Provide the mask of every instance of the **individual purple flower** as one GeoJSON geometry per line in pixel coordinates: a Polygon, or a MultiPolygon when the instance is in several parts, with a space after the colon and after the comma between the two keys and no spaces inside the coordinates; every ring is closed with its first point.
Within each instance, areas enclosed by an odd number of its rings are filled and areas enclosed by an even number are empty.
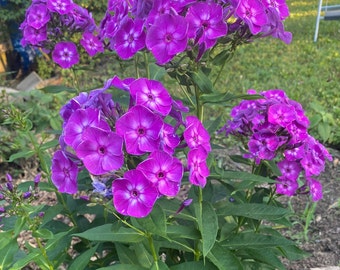
{"type": "Polygon", "coordinates": [[[92,174],[97,175],[101,175],[113,171],[115,171],[122,167],[124,160],[123,151],[122,153],[123,140],[120,136],[113,132],[108,130],[103,130],[99,128],[92,127],[88,127],[84,133],[83,137],[84,139],[78,146],[76,149],[76,153],[78,157],[82,160],[87,170],[92,174]]]}
{"type": "Polygon", "coordinates": [[[63,68],[66,69],[71,67],[79,62],[79,54],[78,54],[76,45],[72,42],[71,42],[65,41],[67,42],[60,42],[56,44],[53,51],[52,52],[52,60],[63,68]]]}
{"type": "Polygon", "coordinates": [[[74,4],[72,0],[47,0],[47,6],[50,11],[55,12],[61,14],[61,15],[70,13],[74,4]]]}
{"type": "Polygon", "coordinates": [[[26,18],[27,22],[28,25],[36,29],[39,29],[48,23],[49,20],[50,22],[50,13],[45,4],[38,4],[34,5],[31,5],[29,9],[29,11],[26,18]]]}
{"type": "Polygon", "coordinates": [[[80,6],[76,4],[73,4],[71,11],[69,14],[63,16],[62,18],[64,21],[69,20],[70,23],[66,23],[72,30],[77,31],[88,32],[92,33],[96,28],[96,25],[91,13],[89,13],[87,9],[80,6]]]}
{"type": "Polygon", "coordinates": [[[218,4],[211,2],[208,3],[204,2],[197,2],[191,5],[186,15],[186,19],[189,23],[188,38],[194,38],[196,43],[200,44],[204,43],[205,50],[210,48],[215,45],[218,38],[227,35],[227,24],[224,22],[222,6],[218,4]]]}
{"type": "Polygon", "coordinates": [[[268,8],[274,9],[279,15],[280,20],[282,20],[286,19],[289,15],[289,9],[287,5],[285,0],[262,0],[262,3],[268,8]]]}
{"type": "Polygon", "coordinates": [[[151,153],[149,157],[137,166],[137,170],[139,170],[143,172],[147,179],[156,185],[160,194],[167,196],[176,196],[180,189],[180,185],[183,175],[183,166],[179,159],[173,157],[166,153],[162,151],[156,151],[151,153]]]}
{"type": "Polygon", "coordinates": [[[296,114],[293,106],[282,104],[275,104],[271,106],[270,106],[268,110],[268,121],[273,124],[277,124],[283,127],[287,127],[290,124],[296,119],[296,114]]]}
{"type": "Polygon", "coordinates": [[[73,194],[77,192],[77,184],[78,168],[77,164],[67,157],[63,151],[59,150],[54,153],[52,160],[51,175],[51,179],[53,183],[57,188],[59,192],[73,194]]]}
{"type": "Polygon", "coordinates": [[[262,26],[266,25],[268,21],[264,6],[260,0],[239,0],[235,12],[236,16],[237,16],[246,22],[252,34],[255,35],[262,31],[262,26]]]}
{"type": "Polygon", "coordinates": [[[293,196],[295,195],[298,188],[298,184],[297,181],[293,181],[285,178],[283,177],[278,177],[276,185],[276,193],[288,196],[293,196]]]}
{"type": "Polygon", "coordinates": [[[147,78],[141,78],[134,81],[130,84],[130,93],[134,100],[137,105],[142,105],[164,116],[168,115],[172,107],[172,99],[170,95],[166,89],[159,81],[146,79],[147,78]]]}
{"type": "Polygon", "coordinates": [[[175,149],[179,144],[180,143],[180,139],[178,135],[175,132],[175,128],[171,125],[167,123],[164,123],[161,135],[161,147],[163,151],[171,155],[174,153],[175,149]]]}
{"type": "Polygon", "coordinates": [[[143,19],[147,18],[148,15],[153,6],[154,0],[136,0],[135,2],[134,0],[132,7],[131,12],[135,17],[139,19],[143,19]]]}
{"type": "Polygon", "coordinates": [[[115,38],[114,45],[113,47],[111,43],[111,49],[115,48],[114,49],[117,53],[119,57],[125,60],[130,58],[134,56],[138,51],[142,50],[145,46],[145,41],[146,35],[144,31],[144,22],[141,20],[133,20],[128,18],[120,25],[119,29],[116,33],[115,38]]]}
{"type": "Polygon", "coordinates": [[[99,52],[104,52],[104,47],[102,43],[99,39],[99,38],[92,34],[93,33],[86,32],[84,34],[83,32],[82,40],[81,38],[80,43],[89,55],[92,57],[98,53],[99,52]]]}
{"type": "Polygon", "coordinates": [[[111,197],[112,195],[112,189],[108,189],[105,183],[104,183],[100,181],[94,181],[93,180],[92,185],[94,189],[93,188],[93,193],[97,193],[105,197],[111,197]]]}
{"type": "Polygon", "coordinates": [[[163,126],[163,122],[161,118],[156,114],[151,111],[147,108],[141,105],[137,105],[131,108],[130,108],[128,112],[118,119],[116,123],[116,131],[120,136],[124,137],[125,142],[126,150],[129,154],[141,155],[147,152],[153,152],[159,148],[160,140],[160,134],[163,126]]]}
{"type": "Polygon", "coordinates": [[[203,188],[206,184],[207,178],[209,176],[210,172],[206,162],[206,160],[208,156],[208,152],[202,147],[198,147],[198,148],[191,149],[188,153],[188,161],[189,177],[189,181],[194,185],[199,186],[203,188]]]}
{"type": "Polygon", "coordinates": [[[285,159],[290,160],[288,161],[293,161],[302,159],[304,156],[304,145],[301,145],[301,146],[293,148],[294,149],[288,149],[284,151],[284,155],[285,159]]]}
{"type": "Polygon", "coordinates": [[[109,131],[110,129],[109,125],[105,121],[101,120],[100,115],[100,111],[96,109],[92,108],[85,109],[79,109],[72,114],[64,128],[64,140],[66,144],[72,146],[75,150],[79,144],[84,140],[83,135],[88,127],[96,127],[105,130],[109,131]]]}
{"type": "Polygon", "coordinates": [[[164,14],[157,18],[154,23],[149,29],[147,33],[146,40],[146,46],[152,53],[156,59],[158,64],[164,64],[170,61],[173,57],[182,52],[186,49],[188,37],[187,39],[188,24],[185,19],[181,15],[176,15],[164,14]]]}
{"type": "Polygon", "coordinates": [[[134,217],[138,218],[142,218],[146,216],[151,212],[156,200],[157,200],[159,194],[156,186],[152,182],[148,180],[142,172],[138,170],[130,170],[125,173],[123,178],[116,179],[112,184],[113,202],[115,208],[120,214],[134,217]]]}
{"type": "Polygon", "coordinates": [[[23,31],[23,38],[22,43],[27,44],[35,45],[39,45],[42,42],[47,40],[47,25],[45,25],[38,29],[36,29],[30,26],[26,26],[23,31]]]}
{"type": "Polygon", "coordinates": [[[210,140],[210,136],[208,132],[204,127],[200,120],[195,116],[187,116],[186,119],[186,128],[183,134],[184,138],[188,145],[190,149],[196,148],[200,146],[201,146],[208,152],[212,151],[211,150],[210,140]]]}
{"type": "Polygon", "coordinates": [[[251,157],[254,157],[257,164],[259,164],[260,161],[264,159],[271,160],[275,157],[276,153],[275,154],[276,149],[278,149],[280,141],[276,134],[271,132],[267,130],[263,130],[263,131],[256,133],[253,134],[250,139],[248,143],[248,147],[251,154],[251,157]]]}
{"type": "Polygon", "coordinates": [[[63,106],[60,110],[60,115],[64,121],[64,123],[68,123],[67,122],[70,117],[74,112],[82,107],[88,100],[88,93],[86,92],[81,92],[79,95],[73,98],[63,106]]]}
{"type": "Polygon", "coordinates": [[[317,201],[321,199],[322,199],[323,195],[322,191],[322,187],[321,183],[316,180],[311,178],[307,178],[307,182],[309,186],[310,193],[313,201],[317,201]]]}
{"type": "Polygon", "coordinates": [[[289,161],[285,159],[277,163],[278,166],[282,174],[282,176],[289,180],[294,181],[296,181],[302,169],[299,163],[295,161],[289,161]]]}

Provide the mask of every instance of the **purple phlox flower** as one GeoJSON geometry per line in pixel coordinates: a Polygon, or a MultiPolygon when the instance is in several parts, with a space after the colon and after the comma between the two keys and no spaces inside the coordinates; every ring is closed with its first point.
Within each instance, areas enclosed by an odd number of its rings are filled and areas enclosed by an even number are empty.
{"type": "Polygon", "coordinates": [[[87,170],[92,174],[96,175],[100,175],[105,174],[112,171],[115,171],[122,167],[124,160],[123,151],[122,153],[123,140],[120,136],[113,132],[108,130],[103,130],[99,128],[93,127],[88,127],[83,135],[83,141],[77,146],[76,151],[77,156],[82,160],[87,170]]]}
{"type": "Polygon", "coordinates": [[[186,119],[186,128],[183,134],[184,138],[188,145],[190,149],[196,148],[199,146],[201,146],[208,152],[212,151],[211,150],[210,140],[210,136],[208,132],[204,127],[200,120],[195,116],[187,116],[186,119]]]}
{"type": "Polygon", "coordinates": [[[104,197],[111,197],[112,195],[112,190],[107,188],[106,184],[102,182],[98,181],[93,181],[92,183],[93,189],[94,187],[93,192],[96,193],[97,193],[103,196],[104,197]]]}
{"type": "Polygon", "coordinates": [[[131,13],[138,19],[145,19],[147,18],[154,3],[154,0],[135,0],[133,4],[131,9],[131,13]]]}
{"type": "Polygon", "coordinates": [[[297,147],[296,147],[292,149],[288,149],[284,151],[284,155],[285,159],[290,160],[288,161],[293,161],[302,159],[304,156],[304,145],[302,145],[297,147]]]}
{"type": "Polygon", "coordinates": [[[206,184],[207,178],[210,174],[210,172],[206,162],[207,156],[208,158],[208,153],[203,147],[199,146],[198,148],[191,149],[188,153],[188,158],[189,180],[193,185],[199,186],[203,188],[206,184]]]}
{"type": "Polygon", "coordinates": [[[131,78],[121,79],[117,76],[112,77],[111,86],[125,91],[129,91],[130,89],[130,84],[135,80],[136,80],[135,78],[131,78]]]}
{"type": "Polygon", "coordinates": [[[282,22],[280,22],[277,27],[276,30],[272,35],[275,38],[281,39],[284,43],[289,44],[291,43],[292,39],[292,33],[284,30],[284,26],[282,22]]]}
{"type": "Polygon", "coordinates": [[[196,0],[171,0],[170,3],[171,1],[171,6],[178,14],[180,13],[187,7],[191,4],[196,2],[196,0]]]}
{"type": "Polygon", "coordinates": [[[277,124],[283,127],[287,127],[290,124],[296,119],[296,115],[294,107],[289,105],[283,104],[274,104],[269,107],[268,112],[268,119],[269,123],[276,124],[277,124]]]}
{"type": "Polygon", "coordinates": [[[223,16],[223,11],[221,5],[211,2],[208,3],[204,2],[197,2],[191,5],[186,15],[186,19],[189,23],[188,36],[190,38],[194,38],[196,43],[200,44],[204,43],[205,51],[215,45],[218,38],[227,35],[227,25],[224,21],[223,16]]]}
{"type": "Polygon", "coordinates": [[[276,189],[276,193],[281,194],[288,196],[292,196],[296,195],[296,192],[298,188],[298,184],[297,181],[293,181],[285,178],[283,177],[279,177],[277,178],[276,189]]]}
{"type": "Polygon", "coordinates": [[[322,199],[323,195],[322,188],[322,186],[320,182],[316,180],[311,178],[307,178],[307,182],[309,187],[310,193],[313,201],[317,201],[321,199],[322,199]]]}
{"type": "Polygon", "coordinates": [[[298,122],[296,121],[294,121],[288,125],[286,127],[288,131],[291,136],[291,140],[288,142],[293,145],[300,142],[304,141],[308,136],[308,132],[306,127],[302,125],[298,122]]]}
{"type": "Polygon", "coordinates": [[[310,152],[307,152],[304,157],[304,158],[301,159],[300,163],[303,168],[304,168],[306,176],[307,177],[314,175],[319,175],[324,169],[324,165],[325,167],[324,161],[318,158],[310,152]]]}
{"type": "Polygon", "coordinates": [[[134,81],[130,84],[130,93],[132,97],[137,105],[142,105],[164,116],[168,115],[172,107],[172,99],[166,88],[159,81],[146,79],[147,78],[141,78],[134,81]]]}
{"type": "Polygon", "coordinates": [[[29,9],[28,14],[26,14],[27,25],[28,25],[36,29],[40,29],[43,26],[47,24],[50,20],[50,13],[45,4],[34,4],[36,5],[31,5],[29,9]]]}
{"type": "Polygon", "coordinates": [[[181,16],[177,15],[164,14],[157,18],[154,23],[150,28],[147,33],[146,40],[146,46],[152,53],[156,59],[158,64],[164,64],[170,61],[174,57],[185,50],[187,46],[187,39],[188,24],[185,19],[181,16]]]}
{"type": "Polygon", "coordinates": [[[161,147],[163,151],[171,155],[174,153],[175,149],[179,144],[180,143],[180,139],[178,135],[174,132],[176,131],[174,127],[171,125],[167,123],[164,123],[163,128],[161,134],[161,147]]]}
{"type": "Polygon", "coordinates": [[[308,126],[309,128],[310,122],[308,118],[305,114],[305,113],[301,104],[296,101],[288,99],[288,104],[292,105],[294,107],[296,114],[296,121],[299,123],[297,124],[304,126],[307,130],[308,126]]]}
{"type": "Polygon", "coordinates": [[[125,215],[132,216],[137,218],[141,218],[147,216],[151,212],[154,205],[159,195],[157,188],[152,182],[148,180],[142,172],[138,170],[130,170],[125,173],[123,178],[117,179],[112,183],[113,203],[115,208],[120,214],[125,215]]]}
{"type": "Polygon", "coordinates": [[[249,28],[252,34],[255,35],[261,32],[263,26],[267,24],[268,20],[265,10],[264,6],[260,0],[240,0],[235,12],[236,15],[240,18],[245,21],[249,28]]]}
{"type": "Polygon", "coordinates": [[[87,32],[84,32],[82,38],[80,41],[80,43],[89,55],[92,57],[98,53],[99,52],[104,52],[104,48],[103,43],[99,40],[100,39],[91,33],[87,32]]]}
{"type": "Polygon", "coordinates": [[[163,121],[160,116],[154,113],[147,108],[141,105],[137,105],[131,108],[120,118],[116,121],[116,130],[119,135],[123,137],[125,141],[126,151],[130,154],[141,155],[147,152],[152,152],[159,149],[160,143],[160,135],[163,125],[163,121]]]}
{"type": "Polygon", "coordinates": [[[21,42],[26,45],[29,44],[33,45],[40,46],[43,41],[47,40],[47,25],[45,25],[38,29],[36,29],[30,26],[26,26],[23,31],[23,38],[21,42]]]}
{"type": "Polygon", "coordinates": [[[116,51],[119,57],[125,60],[130,58],[134,56],[138,51],[142,50],[145,46],[145,39],[146,35],[144,31],[144,22],[138,19],[134,20],[128,18],[120,25],[119,29],[116,33],[115,38],[115,42],[112,44],[111,42],[111,49],[116,51]]]}
{"type": "Polygon", "coordinates": [[[89,13],[87,9],[80,6],[76,4],[74,4],[72,8],[72,9],[71,13],[62,18],[70,21],[70,23],[66,24],[74,30],[79,31],[88,32],[92,33],[96,28],[96,25],[94,20],[92,16],[93,15],[89,13]]]}
{"type": "Polygon", "coordinates": [[[117,5],[114,6],[112,12],[107,12],[100,24],[99,28],[100,30],[100,35],[101,39],[106,39],[104,38],[112,39],[113,44],[114,42],[115,35],[119,28],[122,22],[127,18],[128,14],[128,6],[126,2],[127,1],[118,1],[117,5]]]}
{"type": "Polygon", "coordinates": [[[52,12],[56,12],[62,15],[70,13],[72,9],[74,4],[72,0],[47,0],[47,5],[48,9],[52,12]]]}
{"type": "MultiPolygon", "coordinates": [[[[252,135],[248,143],[248,147],[251,154],[249,157],[251,157],[255,158],[256,163],[259,164],[260,160],[264,159],[269,160],[273,159],[276,155],[275,151],[278,149],[280,141],[278,137],[273,133],[270,132],[266,130],[259,132],[252,135]]],[[[247,154],[246,157],[248,157],[247,154]]]]}
{"type": "Polygon", "coordinates": [[[187,200],[183,201],[178,210],[177,210],[175,214],[179,214],[185,207],[187,207],[192,203],[193,199],[185,199],[187,200]]]}
{"type": "Polygon", "coordinates": [[[160,194],[167,196],[176,196],[180,189],[180,185],[183,175],[183,166],[179,159],[173,157],[166,153],[162,151],[153,151],[149,157],[137,166],[137,170],[139,170],[143,172],[147,179],[156,185],[160,194]]]}
{"type": "Polygon", "coordinates": [[[169,115],[177,121],[177,126],[182,125],[184,125],[183,117],[183,113],[187,113],[189,112],[189,108],[186,106],[184,106],[183,102],[179,100],[172,100],[172,108],[169,115]]]}
{"type": "Polygon", "coordinates": [[[289,100],[288,97],[284,91],[280,89],[272,89],[274,90],[269,90],[261,92],[260,94],[264,96],[265,98],[269,99],[273,99],[279,102],[284,103],[285,103],[289,100]]]}
{"type": "Polygon", "coordinates": [[[6,176],[7,182],[13,182],[13,180],[12,176],[8,173],[6,173],[6,176]]]}
{"type": "Polygon", "coordinates": [[[287,5],[285,0],[262,0],[262,4],[263,3],[265,7],[270,8],[275,10],[279,15],[280,20],[282,20],[286,19],[289,15],[289,10],[288,5],[287,5]]]}
{"type": "Polygon", "coordinates": [[[54,153],[52,160],[51,175],[51,179],[53,183],[57,188],[59,192],[73,194],[77,192],[77,184],[78,168],[77,164],[67,157],[63,151],[59,150],[54,153]]]}
{"type": "Polygon", "coordinates": [[[40,182],[41,177],[41,173],[39,173],[35,176],[34,181],[34,188],[35,190],[38,186],[40,182]]]}
{"type": "Polygon", "coordinates": [[[146,25],[147,27],[150,25],[154,24],[155,20],[161,16],[165,14],[178,14],[172,9],[171,2],[172,1],[166,0],[154,0],[153,3],[152,7],[146,19],[146,25]]]}
{"type": "Polygon", "coordinates": [[[80,109],[76,111],[72,114],[64,128],[64,135],[65,135],[64,139],[66,144],[72,146],[75,150],[79,144],[83,141],[83,135],[86,129],[90,127],[96,127],[105,130],[109,131],[110,129],[109,125],[105,121],[101,120],[100,115],[100,111],[96,109],[90,108],[85,109],[80,109]]]}
{"type": "Polygon", "coordinates": [[[27,199],[31,197],[32,196],[32,192],[31,191],[27,191],[22,194],[23,199],[27,199]]]}
{"type": "Polygon", "coordinates": [[[67,42],[60,42],[56,44],[53,51],[52,52],[52,57],[53,61],[63,68],[66,69],[71,67],[79,62],[79,54],[78,54],[76,45],[72,42],[71,42],[65,41],[67,42]]]}
{"type": "Polygon", "coordinates": [[[86,92],[81,92],[79,95],[73,98],[63,106],[60,110],[60,115],[63,119],[65,123],[66,123],[72,114],[77,110],[81,108],[85,104],[88,99],[88,93],[86,92]]]}
{"type": "Polygon", "coordinates": [[[295,161],[290,161],[285,159],[277,163],[277,165],[279,168],[281,172],[283,177],[287,179],[292,181],[296,181],[302,169],[299,163],[295,161]]]}

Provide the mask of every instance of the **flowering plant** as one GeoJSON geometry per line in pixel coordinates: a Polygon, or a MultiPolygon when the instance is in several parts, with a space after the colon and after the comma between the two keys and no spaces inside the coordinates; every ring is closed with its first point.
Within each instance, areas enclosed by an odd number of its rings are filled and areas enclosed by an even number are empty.
{"type": "MultiPolygon", "coordinates": [[[[87,10],[69,0],[34,0],[26,13],[26,19],[21,25],[23,36],[22,43],[40,47],[51,54],[53,61],[63,68],[72,68],[80,61],[79,51],[92,56],[108,51],[124,60],[135,58],[136,74],[126,78],[116,75],[106,81],[103,87],[86,92],[76,89],[78,93],[61,108],[60,115],[63,121],[59,139],[60,148],[54,151],[50,167],[42,168],[47,179],[46,190],[55,192],[58,204],[30,209],[22,208],[25,217],[38,216],[38,223],[28,228],[36,238],[37,246],[26,246],[28,255],[13,244],[13,237],[18,237],[18,230],[2,233],[6,240],[2,247],[10,246],[15,251],[8,254],[2,264],[11,269],[19,269],[33,260],[41,269],[54,269],[63,265],[69,269],[190,269],[196,267],[207,269],[285,269],[279,258],[300,259],[305,255],[294,243],[281,235],[271,224],[289,225],[289,211],[278,202],[279,195],[311,194],[313,200],[321,199],[321,184],[314,179],[324,168],[325,159],[331,159],[327,150],[307,133],[308,121],[300,104],[289,99],[282,90],[268,90],[257,95],[252,89],[249,95],[236,96],[215,89],[225,65],[239,45],[270,36],[290,44],[291,34],[284,30],[283,21],[290,14],[284,0],[224,0],[212,1],[180,0],[108,1],[107,11],[98,27],[87,10]],[[221,116],[209,124],[204,118],[204,109],[210,104],[222,105],[237,98],[246,99],[233,109],[231,115],[233,119],[219,130],[249,140],[243,162],[251,165],[252,170],[240,172],[222,168],[214,157],[214,145],[212,141],[221,123],[221,116]],[[175,91],[159,80],[167,74],[177,82],[182,98],[174,98],[175,91]],[[138,61],[143,54],[143,71],[138,61]],[[305,178],[299,177],[303,170],[305,178]]],[[[11,204],[15,197],[13,190],[4,192],[3,200],[11,204]]],[[[22,218],[13,219],[20,224],[20,230],[26,228],[22,218]]],[[[11,213],[4,208],[4,215],[11,213]]]]}

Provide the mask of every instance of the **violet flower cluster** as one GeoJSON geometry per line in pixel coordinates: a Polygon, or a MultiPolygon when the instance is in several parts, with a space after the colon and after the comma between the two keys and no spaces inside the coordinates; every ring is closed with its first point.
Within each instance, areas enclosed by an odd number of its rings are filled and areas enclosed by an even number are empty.
{"type": "MultiPolygon", "coordinates": [[[[277,176],[276,193],[291,196],[301,193],[310,193],[313,200],[316,201],[322,198],[322,187],[319,181],[315,179],[324,169],[326,160],[332,160],[331,156],[325,147],[314,138],[308,134],[309,121],[305,114],[301,104],[288,98],[284,91],[279,89],[266,91],[259,93],[265,98],[254,100],[245,100],[231,110],[231,116],[233,119],[228,121],[221,131],[225,131],[226,135],[234,135],[248,140],[248,152],[244,157],[254,159],[257,165],[263,160],[273,160],[277,161],[277,165],[281,172],[281,176],[277,176]]],[[[255,90],[249,90],[249,94],[256,94],[255,90]]]]}
{"type": "Polygon", "coordinates": [[[69,68],[79,62],[79,55],[77,45],[71,41],[75,33],[82,33],[82,37],[80,41],[81,45],[90,56],[94,56],[98,52],[104,52],[104,46],[94,34],[94,32],[97,28],[94,20],[89,12],[84,8],[76,4],[71,0],[33,0],[26,12],[25,19],[20,26],[23,36],[21,43],[25,46],[30,45],[41,48],[47,52],[52,52],[52,60],[63,68],[69,68]]]}
{"type": "Polygon", "coordinates": [[[52,181],[59,191],[71,194],[78,192],[78,173],[82,170],[87,170],[92,178],[93,191],[107,197],[113,197],[113,203],[117,211],[122,214],[137,217],[143,217],[149,214],[158,198],[162,196],[176,196],[180,189],[184,171],[188,172],[189,181],[194,185],[205,187],[209,171],[206,160],[211,149],[209,134],[197,117],[184,115],[189,111],[180,101],[173,100],[167,90],[159,81],[142,78],[137,79],[131,78],[122,80],[115,76],[106,82],[104,88],[93,90],[88,93],[81,93],[62,107],[60,114],[64,121],[60,141],[61,149],[55,152],[52,161],[52,181]],[[111,94],[105,91],[110,87],[114,87],[128,92],[130,98],[129,105],[126,111],[117,103],[113,101],[111,94]],[[175,155],[179,150],[187,152],[187,158],[180,159],[175,155]]]}
{"type": "Polygon", "coordinates": [[[108,48],[114,51],[123,59],[128,59],[144,48],[151,52],[159,64],[164,64],[172,60],[176,55],[185,51],[197,51],[196,60],[200,59],[204,52],[214,46],[220,38],[234,35],[241,39],[250,40],[252,36],[271,36],[282,39],[285,43],[290,43],[292,37],[291,33],[284,31],[283,21],[290,13],[284,0],[208,0],[204,1],[192,0],[122,0],[109,0],[106,14],[100,24],[99,38],[108,45],[108,48]]]}
{"type": "Polygon", "coordinates": [[[195,59],[199,60],[206,51],[216,45],[220,39],[223,44],[230,42],[234,39],[246,41],[250,41],[255,37],[263,37],[270,36],[281,39],[286,43],[290,43],[292,38],[291,33],[284,30],[283,20],[290,14],[285,0],[208,0],[204,1],[190,0],[109,0],[106,13],[98,27],[86,9],[74,3],[70,0],[33,0],[27,11],[25,20],[21,25],[23,36],[22,44],[29,44],[52,52],[52,59],[63,68],[69,68],[79,61],[77,46],[70,38],[74,33],[81,32],[82,37],[79,43],[91,57],[105,48],[116,52],[119,57],[125,60],[134,56],[138,51],[145,50],[150,51],[160,65],[166,64],[179,54],[186,51],[196,54],[195,59]]]}

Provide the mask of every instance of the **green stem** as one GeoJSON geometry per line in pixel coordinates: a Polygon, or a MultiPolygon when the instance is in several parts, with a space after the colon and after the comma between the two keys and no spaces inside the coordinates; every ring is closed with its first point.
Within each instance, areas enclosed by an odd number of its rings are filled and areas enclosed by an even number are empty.
{"type": "Polygon", "coordinates": [[[225,66],[228,61],[226,60],[228,59],[226,59],[219,70],[219,71],[213,83],[213,86],[215,86],[220,77],[225,66]]]}
{"type": "Polygon", "coordinates": [[[144,50],[144,60],[146,73],[146,77],[149,79],[151,79],[150,71],[149,66],[148,56],[146,52],[144,50]]]}
{"type": "Polygon", "coordinates": [[[155,265],[157,270],[159,270],[158,259],[159,261],[158,255],[157,255],[153,240],[152,236],[150,233],[148,236],[148,240],[151,251],[154,261],[155,265]]]}
{"type": "Polygon", "coordinates": [[[145,232],[144,232],[137,228],[132,225],[125,220],[120,217],[120,216],[115,213],[116,212],[111,211],[111,212],[117,219],[130,228],[134,230],[141,235],[144,236],[146,235],[145,232]]]}
{"type": "Polygon", "coordinates": [[[185,95],[186,97],[194,108],[196,108],[196,105],[195,104],[190,97],[187,92],[183,87],[184,86],[180,84],[180,83],[179,81],[179,85],[182,91],[185,95]]]}
{"type": "Polygon", "coordinates": [[[73,68],[71,68],[74,81],[73,80],[73,84],[78,94],[79,92],[80,94],[80,87],[78,77],[76,73],[76,70],[73,68]]]}
{"type": "Polygon", "coordinates": [[[195,85],[195,92],[196,102],[197,116],[202,123],[203,123],[204,117],[204,108],[202,104],[201,105],[200,96],[201,94],[197,85],[195,85]]]}

